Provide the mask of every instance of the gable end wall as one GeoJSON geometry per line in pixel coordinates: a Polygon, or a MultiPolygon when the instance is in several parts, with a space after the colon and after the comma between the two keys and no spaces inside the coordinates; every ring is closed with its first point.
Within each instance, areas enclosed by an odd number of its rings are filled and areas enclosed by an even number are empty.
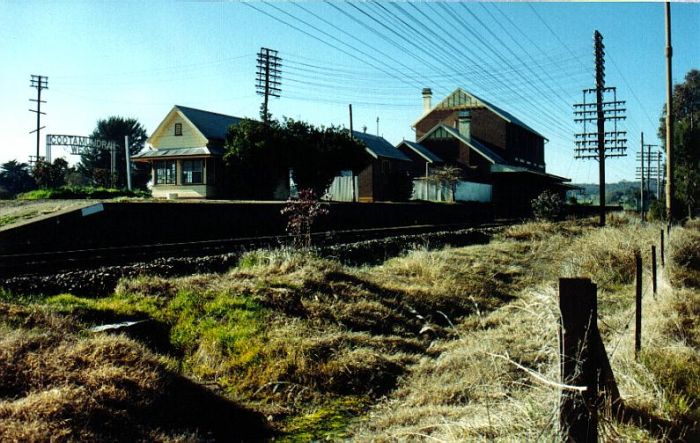
{"type": "Polygon", "coordinates": [[[201,136],[195,128],[187,122],[177,113],[173,113],[168,117],[166,117],[166,121],[161,131],[153,136],[152,144],[155,149],[184,148],[200,147],[207,146],[207,139],[201,136]],[[174,127],[176,123],[182,124],[182,136],[174,136],[174,127]]]}

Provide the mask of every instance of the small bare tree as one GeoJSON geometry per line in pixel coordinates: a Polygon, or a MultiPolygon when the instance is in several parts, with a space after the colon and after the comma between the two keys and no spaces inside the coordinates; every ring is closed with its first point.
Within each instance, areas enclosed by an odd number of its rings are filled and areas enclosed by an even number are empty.
{"type": "Polygon", "coordinates": [[[318,216],[327,215],[329,211],[319,200],[315,193],[312,189],[301,189],[298,194],[298,198],[294,199],[290,198],[281,211],[282,214],[287,215],[288,218],[286,231],[293,236],[293,243],[295,247],[308,249],[311,245],[311,227],[318,216]]]}
{"type": "Polygon", "coordinates": [[[446,165],[447,166],[438,167],[431,170],[431,173],[428,177],[428,181],[436,185],[447,186],[451,189],[451,201],[456,202],[456,187],[461,178],[461,169],[457,167],[446,165]]]}

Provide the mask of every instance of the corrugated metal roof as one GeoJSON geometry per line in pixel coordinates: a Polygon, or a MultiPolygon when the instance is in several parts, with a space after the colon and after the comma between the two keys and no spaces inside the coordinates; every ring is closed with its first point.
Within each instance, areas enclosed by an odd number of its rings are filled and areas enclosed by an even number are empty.
{"type": "Polygon", "coordinates": [[[556,181],[565,182],[569,182],[572,180],[569,178],[563,177],[552,174],[547,173],[543,171],[539,171],[531,169],[525,167],[510,165],[491,165],[491,172],[496,173],[525,173],[532,174],[544,177],[556,181]]]}
{"type": "Polygon", "coordinates": [[[405,140],[400,143],[406,145],[428,161],[432,163],[443,163],[444,161],[427,148],[420,144],[415,142],[405,140]]]}
{"type": "Polygon", "coordinates": [[[229,126],[233,124],[238,124],[242,119],[238,117],[215,113],[207,111],[176,105],[175,107],[181,111],[197,128],[203,135],[209,139],[215,139],[224,140],[229,126]]]}
{"type": "Polygon", "coordinates": [[[217,149],[202,147],[197,147],[195,148],[160,149],[141,152],[131,157],[135,159],[142,158],[166,158],[179,157],[200,156],[221,155],[222,151],[217,149]]]}
{"type": "Polygon", "coordinates": [[[492,163],[507,163],[500,155],[476,140],[465,137],[455,128],[443,124],[439,124],[433,128],[420,139],[419,142],[430,136],[431,134],[439,129],[443,129],[449,134],[467,145],[486,159],[492,163]]]}
{"type": "Polygon", "coordinates": [[[367,150],[375,156],[405,161],[411,161],[407,156],[400,151],[385,139],[381,137],[361,132],[353,131],[353,136],[357,139],[365,143],[367,150]]]}

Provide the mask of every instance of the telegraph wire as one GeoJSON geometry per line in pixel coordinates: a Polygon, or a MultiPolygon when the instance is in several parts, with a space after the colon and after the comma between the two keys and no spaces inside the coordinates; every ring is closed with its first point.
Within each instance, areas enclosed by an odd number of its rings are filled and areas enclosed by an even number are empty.
{"type": "MultiPolygon", "coordinates": [[[[490,4],[509,22],[511,26],[517,30],[528,42],[533,47],[536,49],[552,63],[556,64],[557,57],[549,54],[551,53],[544,50],[534,41],[506,14],[502,11],[497,3],[490,4]]],[[[537,62],[531,54],[527,50],[527,49],[520,45],[518,40],[509,33],[503,25],[502,27],[515,43],[516,42],[522,50],[526,52],[533,62],[537,64],[545,73],[551,82],[559,84],[551,77],[551,73],[549,69],[544,69],[541,64],[537,62]]],[[[572,56],[570,60],[579,62],[578,65],[580,68],[580,57],[574,57],[570,50],[568,53],[572,56]]],[[[577,70],[581,75],[585,75],[583,70],[577,70]]],[[[562,92],[566,93],[560,85],[559,85],[562,92]]]]}
{"type": "MultiPolygon", "coordinates": [[[[472,32],[475,36],[479,42],[496,55],[499,59],[505,63],[510,66],[510,63],[506,57],[492,45],[479,36],[472,32]]],[[[463,9],[481,25],[485,30],[493,35],[497,38],[498,42],[505,46],[507,46],[492,32],[490,30],[476,14],[463,3],[461,5],[463,9]]],[[[566,132],[568,132],[570,129],[561,124],[561,122],[559,119],[555,119],[557,123],[559,128],[566,132]]],[[[533,87],[538,94],[544,95],[541,90],[533,87]]],[[[527,80],[527,77],[519,71],[518,75],[527,80]]],[[[467,29],[471,31],[470,27],[467,29]]]]}
{"type": "MultiPolygon", "coordinates": [[[[477,35],[473,32],[468,24],[453,14],[449,14],[452,18],[457,20],[458,25],[461,25],[474,36],[485,49],[481,51],[495,61],[494,56],[495,55],[503,62],[507,64],[509,63],[502,55],[491,46],[486,43],[477,35]]],[[[530,101],[520,93],[520,91],[513,89],[509,82],[505,80],[495,79],[498,81],[505,84],[506,88],[510,91],[526,104],[530,101]]],[[[543,115],[550,123],[566,133],[566,130],[562,128],[561,122],[551,113],[547,113],[543,115]]],[[[433,19],[422,11],[415,5],[411,4],[412,7],[420,14],[436,26],[439,26],[433,19]]],[[[431,5],[429,5],[435,14],[439,16],[444,20],[444,16],[431,5]]],[[[447,6],[443,4],[439,4],[443,9],[447,9],[447,6]]],[[[464,52],[458,49],[465,57],[470,58],[464,52]]],[[[487,71],[486,74],[492,77],[494,77],[492,73],[487,71]]],[[[471,41],[473,41],[468,35],[462,34],[471,41]]],[[[419,22],[414,16],[412,20],[419,22]]],[[[529,105],[528,108],[533,109],[529,105]]]]}
{"type": "MultiPolygon", "coordinates": [[[[512,41],[516,44],[521,51],[529,56],[533,64],[539,66],[528,52],[518,40],[513,38],[511,34],[500,21],[498,21],[491,11],[482,2],[481,5],[482,9],[486,11],[495,23],[497,23],[503,32],[510,37],[512,41]]],[[[524,62],[524,66],[534,75],[535,75],[540,82],[548,87],[551,92],[559,98],[567,111],[570,110],[570,101],[565,98],[555,90],[552,85],[554,81],[550,79],[551,83],[544,81],[531,67],[528,63],[524,62]]],[[[521,60],[508,45],[495,35],[495,33],[491,32],[510,53],[514,57],[518,60],[521,60]]],[[[542,71],[547,72],[543,68],[542,71]]],[[[565,94],[567,92],[561,91],[565,94]]]]}
{"type": "MultiPolygon", "coordinates": [[[[333,27],[338,30],[344,34],[361,43],[369,47],[365,42],[351,34],[337,27],[325,19],[321,17],[313,12],[305,8],[298,3],[292,3],[297,7],[301,9],[324,23],[333,27]]],[[[419,73],[415,71],[409,66],[398,60],[385,52],[378,49],[374,48],[378,53],[384,56],[388,59],[407,69],[418,77],[420,77],[419,73]]]]}
{"type": "MultiPolygon", "coordinates": [[[[112,84],[113,80],[107,80],[106,77],[124,77],[125,75],[132,76],[140,74],[154,74],[176,72],[204,70],[216,65],[223,65],[238,60],[255,56],[255,53],[244,54],[215,61],[205,61],[198,63],[190,63],[178,65],[174,65],[144,70],[114,72],[110,70],[106,73],[100,75],[100,83],[108,83],[112,84]]],[[[90,81],[89,79],[93,78],[93,74],[73,74],[69,75],[53,75],[52,77],[62,80],[66,83],[74,82],[77,84],[83,84],[90,81]]]]}
{"type": "MultiPolygon", "coordinates": [[[[294,59],[288,56],[285,65],[288,68],[319,76],[323,76],[334,79],[339,78],[369,83],[376,83],[377,80],[386,79],[386,76],[379,76],[376,72],[372,74],[368,75],[368,71],[354,71],[347,69],[340,69],[300,62],[295,62],[294,59]]],[[[421,80],[427,80],[440,81],[453,76],[456,74],[420,74],[421,80]]],[[[562,84],[572,83],[581,84],[571,73],[564,73],[557,76],[562,84]]],[[[484,68],[492,71],[497,75],[504,75],[512,72],[507,70],[497,70],[501,67],[489,65],[483,65],[484,68]]],[[[471,66],[466,69],[461,70],[458,74],[463,75],[475,74],[478,68],[475,66],[471,66]]],[[[409,86],[387,86],[386,89],[409,89],[409,86]]],[[[524,84],[530,80],[524,81],[521,79],[516,82],[524,84]]],[[[414,92],[416,88],[410,87],[414,92]]]]}
{"type": "MultiPolygon", "coordinates": [[[[480,37],[476,35],[467,24],[453,14],[452,13],[451,17],[458,20],[458,24],[460,24],[476,38],[487,49],[486,53],[490,54],[491,58],[493,58],[492,52],[498,55],[503,61],[503,57],[489,45],[484,42],[480,37]]],[[[528,108],[535,110],[529,103],[529,99],[523,96],[521,92],[514,89],[510,86],[508,82],[495,78],[496,82],[505,83],[505,87],[521,100],[524,104],[528,104],[528,108]]],[[[555,126],[564,132],[568,132],[568,128],[564,129],[560,121],[549,112],[543,114],[542,116],[548,120],[551,125],[555,126]]],[[[418,8],[415,4],[409,3],[415,10],[429,21],[436,27],[440,26],[433,19],[418,8]]],[[[454,49],[468,59],[473,60],[459,48],[454,49]]],[[[495,77],[488,71],[484,73],[491,77],[495,77]]],[[[446,8],[445,4],[439,3],[438,5],[444,8],[446,8]]],[[[421,22],[411,15],[412,19],[417,22],[421,22]]],[[[432,35],[436,35],[436,31],[432,31],[432,35]]],[[[432,8],[431,4],[427,3],[428,6],[432,8]]],[[[441,13],[439,17],[443,17],[441,13]]]]}
{"type": "MultiPolygon", "coordinates": [[[[402,45],[398,44],[392,39],[380,33],[374,28],[368,25],[355,17],[332,2],[326,1],[324,3],[330,6],[357,24],[363,27],[383,40],[400,49],[405,54],[410,56],[435,70],[442,72],[440,68],[431,62],[413,53],[402,45]]],[[[381,22],[378,21],[365,12],[350,2],[349,5],[376,22],[381,25],[384,26],[381,22]]],[[[422,89],[424,85],[420,84],[417,90],[422,89]]],[[[429,58],[432,54],[428,54],[429,58]]]]}
{"type": "MultiPolygon", "coordinates": [[[[532,5],[531,3],[526,3],[529,7],[544,25],[562,46],[569,51],[572,56],[575,56],[574,52],[572,51],[566,43],[562,41],[558,34],[554,31],[544,19],[537,11],[532,5]]],[[[580,64],[582,68],[585,72],[586,68],[581,62],[580,64]]]]}
{"type": "MultiPolygon", "coordinates": [[[[381,38],[388,41],[394,45],[405,51],[407,49],[402,45],[397,43],[394,39],[388,38],[384,35],[371,28],[369,29],[376,34],[381,38]]],[[[379,22],[371,16],[354,5],[349,5],[379,24],[384,25],[380,22],[379,22]]],[[[522,99],[525,104],[529,101],[516,91],[512,91],[522,99]]],[[[347,15],[347,13],[335,5],[329,4],[334,8],[339,11],[347,15]]],[[[417,58],[416,54],[409,52],[409,54],[417,58]]],[[[554,125],[561,124],[555,121],[554,125]]],[[[395,35],[397,33],[389,28],[395,35]]],[[[363,26],[368,26],[362,22],[359,23],[365,25],[363,26]]],[[[302,23],[309,24],[302,20],[302,23]]],[[[435,65],[431,63],[431,66],[435,67],[435,65]]],[[[419,60],[423,58],[418,56],[419,60]]],[[[502,82],[501,80],[496,79],[497,81],[502,82]]],[[[406,38],[400,35],[399,35],[399,37],[406,38]]],[[[454,78],[454,75],[450,76],[454,78]]],[[[353,20],[356,22],[358,20],[353,20]]],[[[354,17],[350,17],[354,19],[354,17]]]]}
{"type": "MultiPolygon", "coordinates": [[[[405,82],[405,79],[402,79],[391,72],[378,67],[359,57],[355,54],[337,46],[294,25],[285,20],[271,14],[259,8],[248,2],[243,2],[242,4],[274,20],[284,24],[301,33],[330,47],[351,57],[359,61],[370,65],[390,76],[400,81],[405,82]]],[[[334,37],[324,32],[324,35],[328,35],[335,40],[339,40],[334,37]]],[[[370,56],[368,56],[374,60],[377,58],[370,56]]]]}

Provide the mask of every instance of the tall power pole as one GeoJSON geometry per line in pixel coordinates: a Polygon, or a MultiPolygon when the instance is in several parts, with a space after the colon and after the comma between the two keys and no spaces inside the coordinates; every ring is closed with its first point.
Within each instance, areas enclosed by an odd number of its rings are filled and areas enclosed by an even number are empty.
{"type": "Polygon", "coordinates": [[[657,199],[660,200],[661,198],[661,188],[662,176],[663,176],[661,163],[662,153],[660,152],[656,152],[657,167],[656,190],[657,199]]]}
{"type": "Polygon", "coordinates": [[[278,51],[262,47],[257,55],[257,65],[256,88],[256,92],[264,97],[261,109],[261,114],[266,125],[268,122],[269,114],[268,107],[269,97],[274,97],[279,98],[281,93],[281,59],[278,55],[278,51]]]}
{"type": "Polygon", "coordinates": [[[41,115],[46,115],[46,113],[41,111],[41,104],[47,102],[41,100],[41,91],[44,89],[48,89],[48,77],[39,75],[31,75],[30,82],[30,87],[37,88],[37,99],[30,99],[30,101],[37,103],[37,110],[29,109],[30,112],[36,113],[37,121],[36,129],[29,133],[36,133],[36,154],[35,161],[40,160],[40,130],[46,128],[41,126],[41,115]]]}
{"type": "Polygon", "coordinates": [[[619,131],[617,125],[618,121],[625,119],[624,113],[626,109],[622,107],[626,102],[617,100],[616,87],[605,87],[605,67],[603,38],[599,31],[594,31],[595,72],[596,88],[583,90],[583,103],[574,104],[576,118],[575,122],[583,124],[583,132],[575,134],[575,158],[580,159],[597,159],[599,163],[599,184],[600,226],[605,226],[605,159],[611,157],[618,157],[625,156],[626,146],[626,131],[619,131]],[[605,120],[613,121],[613,130],[605,132],[605,120]],[[605,101],[605,95],[612,92],[613,96],[613,101],[605,101]],[[587,96],[595,94],[595,102],[587,101],[587,96]],[[595,121],[595,131],[589,131],[589,127],[595,121]]]}
{"type": "Polygon", "coordinates": [[[642,131],[641,136],[641,141],[640,152],[638,158],[640,161],[640,166],[638,170],[638,175],[640,178],[640,207],[641,221],[645,221],[645,184],[644,161],[644,136],[642,131]]]}
{"type": "Polygon", "coordinates": [[[671,24],[670,1],[665,2],[665,24],[666,46],[666,68],[667,80],[666,97],[667,101],[666,108],[666,183],[665,191],[666,201],[666,210],[667,220],[671,221],[674,213],[673,202],[674,187],[673,178],[673,154],[672,150],[673,138],[672,74],[672,54],[671,31],[671,24]]]}
{"type": "Polygon", "coordinates": [[[640,160],[640,166],[636,168],[636,178],[641,181],[642,209],[642,220],[646,219],[644,215],[645,209],[645,203],[650,200],[652,194],[651,189],[651,180],[652,176],[656,175],[657,185],[657,200],[659,197],[658,189],[659,175],[660,153],[657,152],[657,165],[652,166],[652,160],[656,155],[652,155],[652,148],[659,146],[657,145],[644,143],[644,136],[642,131],[641,138],[641,142],[640,151],[637,155],[637,160],[640,160]]]}

